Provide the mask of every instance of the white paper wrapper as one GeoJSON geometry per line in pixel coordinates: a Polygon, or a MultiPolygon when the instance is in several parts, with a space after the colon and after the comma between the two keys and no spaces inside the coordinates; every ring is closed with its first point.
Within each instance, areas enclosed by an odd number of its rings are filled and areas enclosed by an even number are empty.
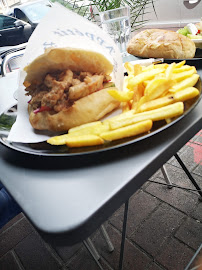
{"type": "Polygon", "coordinates": [[[93,23],[90,22],[86,19],[74,13],[60,5],[54,5],[54,6],[47,15],[40,23],[32,35],[29,41],[23,57],[22,62],[18,92],[18,114],[17,119],[10,132],[8,140],[17,142],[28,143],[40,142],[48,139],[52,134],[45,132],[35,131],[31,126],[29,122],[29,116],[27,111],[28,103],[30,97],[25,96],[25,92],[23,82],[26,74],[22,69],[31,62],[38,56],[44,53],[44,49],[50,47],[65,47],[80,48],[95,51],[102,54],[111,61],[114,67],[114,71],[112,75],[113,80],[117,88],[121,90],[123,82],[123,71],[122,58],[118,48],[110,36],[105,33],[102,29],[93,23]]]}
{"type": "Polygon", "coordinates": [[[0,115],[9,109],[18,102],[16,100],[14,97],[18,87],[19,76],[19,72],[18,71],[14,71],[12,72],[7,74],[6,77],[4,77],[0,78],[0,115]]]}

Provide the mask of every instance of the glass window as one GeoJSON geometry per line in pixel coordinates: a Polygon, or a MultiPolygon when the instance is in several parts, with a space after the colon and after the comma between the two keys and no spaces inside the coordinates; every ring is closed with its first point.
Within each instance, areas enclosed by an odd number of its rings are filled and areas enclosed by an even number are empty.
{"type": "Polygon", "coordinates": [[[11,17],[2,15],[0,13],[0,30],[10,28],[15,27],[14,21],[15,23],[16,19],[11,17]]]}
{"type": "Polygon", "coordinates": [[[50,6],[47,5],[43,3],[38,2],[40,3],[34,3],[33,5],[25,6],[23,9],[24,12],[31,22],[35,23],[39,23],[42,17],[50,10],[50,6]]]}

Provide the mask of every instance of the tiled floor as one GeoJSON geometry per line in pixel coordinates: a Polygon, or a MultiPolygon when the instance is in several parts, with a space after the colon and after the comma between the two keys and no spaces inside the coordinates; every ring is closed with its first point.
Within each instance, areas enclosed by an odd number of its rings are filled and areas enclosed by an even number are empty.
{"type": "MultiPolygon", "coordinates": [[[[160,170],[153,175],[130,199],[127,232],[127,237],[125,249],[124,270],[183,270],[191,259],[202,242],[202,204],[197,193],[193,191],[194,187],[174,157],[166,163],[166,168],[173,183],[182,187],[169,189],[164,185],[165,181],[160,170]]],[[[21,213],[0,230],[0,270],[15,270],[19,269],[34,270],[54,270],[58,269],[81,270],[97,270],[97,266],[87,251],[83,244],[78,244],[72,247],[66,247],[50,246],[42,241],[32,226],[23,214],[21,213]]],[[[123,206],[113,214],[113,215],[106,223],[106,228],[116,249],[111,253],[108,252],[106,244],[99,230],[94,233],[91,238],[99,252],[101,256],[100,262],[105,270],[118,269],[118,263],[121,238],[121,234],[123,215],[123,206]]],[[[201,188],[202,188],[202,131],[199,131],[178,153],[190,171],[201,188]]]]}

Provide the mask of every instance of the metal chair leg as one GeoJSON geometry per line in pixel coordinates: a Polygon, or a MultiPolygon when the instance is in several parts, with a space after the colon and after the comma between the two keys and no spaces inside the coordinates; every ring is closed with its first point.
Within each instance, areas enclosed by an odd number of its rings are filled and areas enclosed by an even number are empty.
{"type": "Polygon", "coordinates": [[[198,189],[199,199],[201,202],[202,200],[202,193],[201,189],[191,174],[181,159],[177,153],[174,155],[178,162],[179,163],[186,174],[196,189],[197,191],[198,189]]]}
{"type": "Polygon", "coordinates": [[[106,230],[104,226],[105,225],[101,225],[100,229],[104,238],[105,239],[108,246],[109,252],[112,252],[114,249],[114,247],[106,230]]]}
{"type": "Polygon", "coordinates": [[[85,240],[93,253],[96,259],[99,260],[100,258],[100,256],[98,252],[90,238],[88,238],[85,240]]]}
{"type": "Polygon", "coordinates": [[[164,164],[161,168],[161,170],[167,184],[168,184],[168,188],[172,189],[170,188],[174,187],[172,186],[172,182],[170,180],[167,172],[166,169],[165,165],[164,164]]]}
{"type": "MultiPolygon", "coordinates": [[[[96,250],[94,246],[93,250],[90,245],[89,247],[89,237],[88,239],[83,241],[84,246],[85,246],[95,261],[98,266],[101,270],[104,270],[100,263],[99,263],[97,255],[98,253],[96,254],[94,251],[96,250]]],[[[90,242],[92,243],[91,240],[90,242]]]]}

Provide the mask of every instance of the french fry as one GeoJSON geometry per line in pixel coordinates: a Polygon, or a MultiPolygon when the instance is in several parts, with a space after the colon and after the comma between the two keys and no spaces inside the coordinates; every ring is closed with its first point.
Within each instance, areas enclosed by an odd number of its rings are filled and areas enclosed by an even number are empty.
{"type": "Polygon", "coordinates": [[[178,73],[190,70],[192,69],[192,67],[188,65],[184,65],[184,66],[178,68],[174,68],[173,73],[178,73]]]}
{"type": "Polygon", "coordinates": [[[131,100],[133,96],[134,93],[131,91],[123,92],[125,91],[120,91],[113,89],[109,89],[108,92],[113,98],[121,102],[126,102],[131,100]]]}
{"type": "Polygon", "coordinates": [[[135,64],[134,67],[134,74],[133,75],[135,76],[139,74],[143,71],[143,67],[141,65],[137,64],[135,64]]]}
{"type": "Polygon", "coordinates": [[[162,68],[167,69],[169,66],[170,65],[166,63],[163,63],[159,64],[154,64],[154,68],[162,68]]]}
{"type": "Polygon", "coordinates": [[[63,135],[55,136],[48,139],[47,142],[52,145],[65,145],[66,143],[67,138],[71,136],[69,134],[65,134],[63,135]]]}
{"type": "Polygon", "coordinates": [[[78,147],[91,146],[100,145],[104,144],[104,140],[100,137],[96,135],[88,134],[89,135],[72,136],[67,138],[66,143],[67,146],[70,147],[78,147]]]}
{"type": "Polygon", "coordinates": [[[173,63],[169,65],[165,72],[166,76],[167,79],[171,79],[172,73],[174,72],[176,63],[173,63]]]}
{"type": "Polygon", "coordinates": [[[193,87],[190,87],[175,93],[171,95],[171,94],[167,96],[153,100],[149,101],[145,103],[140,106],[138,111],[141,112],[153,110],[161,107],[166,106],[175,102],[184,101],[191,99],[199,95],[199,93],[198,89],[193,87]]]}
{"type": "Polygon", "coordinates": [[[132,116],[127,116],[124,118],[112,120],[109,119],[109,125],[111,130],[112,130],[126,126],[136,123],[146,120],[151,119],[149,120],[156,121],[163,120],[167,118],[172,118],[180,115],[183,114],[184,110],[184,106],[183,102],[178,102],[164,107],[153,110],[135,114],[132,116]]]}
{"type": "Polygon", "coordinates": [[[136,113],[137,107],[138,109],[138,104],[141,98],[144,94],[144,92],[145,88],[143,83],[139,83],[141,84],[135,86],[134,90],[133,101],[132,99],[131,109],[133,109],[136,113]]]}
{"type": "MultiPolygon", "coordinates": [[[[128,101],[126,101],[121,103],[122,111],[123,112],[129,111],[131,108],[130,100],[128,101]]],[[[125,76],[124,78],[123,85],[123,91],[126,92],[131,91],[127,88],[129,76],[125,76]]]]}
{"type": "Polygon", "coordinates": [[[80,126],[69,129],[68,134],[71,135],[75,135],[73,136],[80,135],[85,135],[89,134],[98,135],[103,132],[108,130],[110,128],[106,125],[104,125],[101,121],[97,121],[95,122],[89,123],[81,125],[80,126]]]}
{"type": "Polygon", "coordinates": [[[186,62],[185,60],[184,60],[180,62],[175,65],[175,68],[178,68],[183,66],[186,62]]]}
{"type": "Polygon", "coordinates": [[[133,75],[134,75],[134,64],[133,66],[130,62],[126,62],[124,65],[125,68],[129,76],[130,74],[133,75]]]}
{"type": "Polygon", "coordinates": [[[134,87],[135,86],[144,81],[152,78],[156,75],[164,71],[164,69],[160,68],[156,68],[158,69],[154,69],[146,72],[143,72],[134,77],[129,79],[128,83],[128,87],[131,91],[134,87]]]}
{"type": "Polygon", "coordinates": [[[105,140],[111,141],[120,139],[124,138],[138,135],[142,133],[148,132],[152,127],[152,122],[151,120],[147,120],[128,126],[124,127],[114,130],[103,133],[100,136],[105,140]]]}
{"type": "Polygon", "coordinates": [[[171,79],[177,82],[181,81],[191,76],[196,73],[196,69],[195,67],[191,67],[191,68],[190,70],[178,73],[173,74],[175,73],[173,73],[171,79]]]}
{"type": "Polygon", "coordinates": [[[139,107],[138,112],[150,111],[155,109],[160,108],[164,106],[166,106],[175,102],[173,100],[173,95],[168,96],[164,97],[149,101],[144,103],[139,107]]]}
{"type": "Polygon", "coordinates": [[[170,79],[164,78],[156,78],[152,80],[151,81],[147,86],[145,89],[144,94],[147,100],[152,100],[157,98],[167,93],[169,89],[173,84],[173,83],[170,79]]]}
{"type": "Polygon", "coordinates": [[[131,110],[131,105],[130,101],[126,102],[122,102],[121,106],[122,110],[123,113],[131,110]]]}
{"type": "Polygon", "coordinates": [[[199,75],[197,74],[193,74],[193,75],[180,82],[173,85],[169,90],[169,92],[173,93],[184,89],[188,87],[190,87],[194,86],[197,82],[199,78],[199,75]]]}
{"type": "Polygon", "coordinates": [[[132,117],[133,116],[135,112],[134,110],[131,110],[120,114],[104,120],[102,123],[105,125],[107,125],[109,128],[109,122],[112,121],[116,121],[116,119],[120,119],[118,120],[124,119],[128,117],[132,117]]]}
{"type": "Polygon", "coordinates": [[[199,95],[199,90],[197,88],[193,87],[189,87],[185,89],[175,93],[174,95],[174,99],[176,102],[181,101],[185,101],[193,98],[199,95]]]}

